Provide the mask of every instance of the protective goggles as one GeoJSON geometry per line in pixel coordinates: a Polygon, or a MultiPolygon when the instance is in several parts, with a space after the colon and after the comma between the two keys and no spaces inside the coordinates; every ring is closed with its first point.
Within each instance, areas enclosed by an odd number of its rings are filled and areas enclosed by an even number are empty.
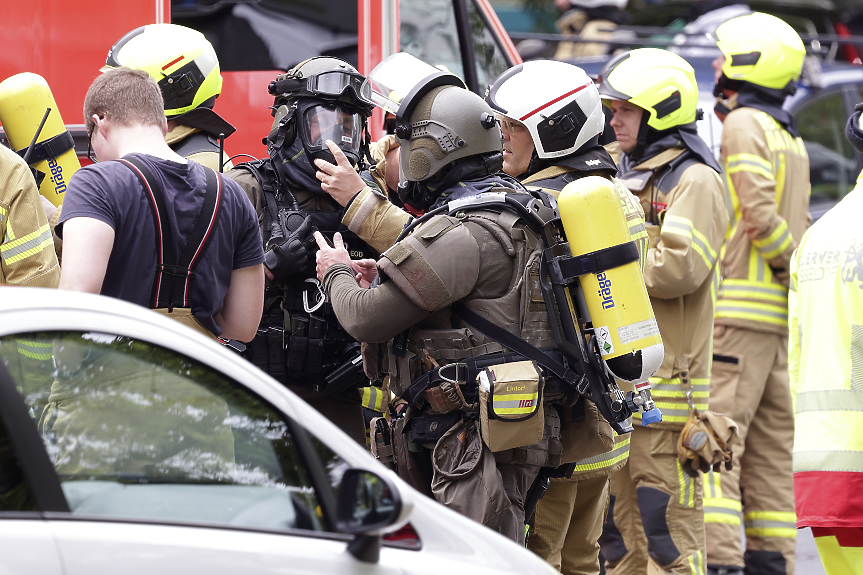
{"type": "Polygon", "coordinates": [[[269,87],[270,95],[276,95],[290,93],[303,90],[312,95],[329,97],[333,98],[341,96],[346,90],[350,89],[358,100],[367,105],[373,106],[371,86],[363,76],[342,71],[329,71],[302,79],[288,78],[272,82],[269,87]]]}
{"type": "Polygon", "coordinates": [[[345,151],[350,150],[358,152],[361,142],[361,133],[363,126],[363,118],[357,113],[343,109],[339,106],[330,106],[314,105],[304,111],[302,116],[303,120],[301,132],[306,148],[310,151],[322,150],[326,148],[324,142],[329,139],[345,151]]]}

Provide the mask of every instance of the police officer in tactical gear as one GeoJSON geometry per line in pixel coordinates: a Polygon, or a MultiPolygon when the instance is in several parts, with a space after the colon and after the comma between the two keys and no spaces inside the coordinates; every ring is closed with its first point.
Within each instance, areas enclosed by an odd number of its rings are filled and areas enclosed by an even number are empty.
{"type": "MultiPolygon", "coordinates": [[[[503,170],[530,188],[541,188],[557,197],[568,183],[587,176],[597,175],[612,180],[623,207],[631,238],[637,242],[643,268],[648,239],[641,205],[616,177],[619,170],[608,153],[598,142],[604,126],[602,105],[596,86],[583,70],[570,64],[552,61],[531,61],[513,68],[498,77],[489,87],[485,97],[499,119],[504,139],[503,170]]],[[[613,431],[592,402],[582,399],[577,403],[572,417],[562,417],[563,464],[575,463],[570,475],[551,479],[546,493],[537,506],[527,547],[565,574],[599,572],[599,539],[609,500],[609,475],[626,464],[629,447],[629,433],[612,438],[613,431]],[[601,435],[605,442],[596,442],[601,435]]]]}
{"type": "Polygon", "coordinates": [[[363,242],[341,225],[341,207],[322,190],[312,163],[315,158],[335,161],[325,142],[333,141],[354,166],[359,165],[368,148],[362,137],[373,108],[364,78],[348,63],[332,57],[316,57],[303,62],[270,83],[268,91],[275,96],[273,128],[265,140],[270,156],[263,160],[241,164],[227,174],[245,189],[258,212],[265,250],[265,263],[268,279],[264,315],[256,338],[248,345],[246,354],[253,363],[290,388],[360,443],[364,443],[364,428],[357,387],[369,383],[363,375],[359,344],[339,324],[314,274],[314,243],[311,233],[316,230],[331,238],[339,229],[352,256],[359,260],[376,254],[363,242]]]}
{"type": "MultiPolygon", "coordinates": [[[[400,166],[404,176],[398,187],[401,198],[416,209],[435,212],[418,220],[378,260],[378,280],[367,290],[358,282],[347,251],[320,243],[317,270],[339,320],[352,335],[378,351],[366,354],[366,370],[375,369],[388,375],[391,388],[409,403],[405,416],[394,422],[400,475],[444,504],[517,541],[523,541],[525,497],[541,466],[559,464],[559,417],[550,404],[528,424],[538,424],[538,434],[516,443],[516,447],[491,451],[495,440],[480,434],[478,391],[467,371],[483,363],[493,367],[504,362],[505,347],[465,320],[474,312],[539,346],[555,346],[544,304],[531,304],[525,277],[538,262],[539,240],[518,215],[474,203],[492,195],[500,197],[522,191],[517,183],[498,172],[502,165],[501,134],[491,109],[450,75],[436,71],[420,82],[399,106],[396,131],[401,150],[400,166]],[[448,215],[451,205],[461,209],[448,215]]],[[[378,224],[387,220],[386,199],[363,190],[347,207],[360,234],[381,229],[378,224]]],[[[549,392],[538,396],[513,409],[533,410],[549,399],[549,392]]]]}

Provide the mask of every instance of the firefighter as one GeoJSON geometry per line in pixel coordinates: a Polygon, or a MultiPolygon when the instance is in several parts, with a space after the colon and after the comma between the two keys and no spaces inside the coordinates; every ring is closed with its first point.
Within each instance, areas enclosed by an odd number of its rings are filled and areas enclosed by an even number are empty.
{"type": "Polygon", "coordinates": [[[717,273],[717,260],[728,221],[718,163],[695,131],[698,93],[693,68],[679,56],[657,49],[639,49],[616,56],[600,71],[599,92],[610,108],[617,142],[606,146],[620,168],[620,179],[639,199],[646,215],[649,243],[644,278],[665,348],[663,364],[650,381],[657,406],[662,410],[663,420],[642,428],[637,413],[627,464],[611,476],[611,503],[600,544],[611,574],[646,573],[650,560],[667,573],[703,574],[705,550],[701,479],[684,457],[678,458],[678,443],[683,429],[693,413],[706,411],[709,391],[711,327],[702,320],[713,315],[717,273]]]}
{"type": "MultiPolygon", "coordinates": [[[[199,32],[183,26],[171,24],[153,24],[138,28],[128,33],[110,48],[103,71],[122,66],[146,71],[158,84],[162,93],[168,125],[167,144],[178,154],[218,171],[222,171],[220,164],[220,138],[225,138],[236,132],[235,128],[212,109],[221,92],[222,80],[218,59],[211,43],[199,32]]],[[[230,163],[224,167],[230,170],[230,163]]]]}
{"type": "Polygon", "coordinates": [[[370,382],[363,374],[359,344],[339,324],[315,276],[313,230],[317,229],[330,237],[339,229],[354,259],[359,260],[377,255],[367,244],[340,225],[341,207],[328,196],[317,179],[313,160],[320,159],[336,162],[325,142],[334,141],[350,162],[348,169],[360,180],[355,168],[367,152],[362,138],[373,106],[364,78],[348,63],[333,57],[316,57],[302,62],[272,82],[268,88],[274,97],[272,130],[266,139],[270,156],[263,160],[241,164],[226,174],[243,187],[258,212],[266,255],[265,265],[268,278],[264,315],[256,337],[245,350],[251,361],[303,398],[359,443],[365,444],[364,424],[358,387],[370,382]]]}
{"type": "Polygon", "coordinates": [[[808,226],[809,160],[792,115],[781,108],[786,97],[795,91],[805,52],[801,39],[789,25],[774,16],[756,13],[730,19],[716,29],[717,45],[723,54],[713,62],[716,73],[717,114],[724,122],[721,148],[727,181],[729,224],[722,256],[722,277],[716,307],[710,405],[738,422],[742,446],[737,449],[739,466],[722,478],[710,473],[706,479],[705,515],[708,541],[708,567],[715,572],[774,574],[792,574],[794,569],[796,533],[792,481],[793,420],[787,368],[787,295],[790,257],[808,226]],[[741,512],[747,541],[745,554],[741,552],[740,524],[741,512]]]}
{"type": "MultiPolygon", "coordinates": [[[[578,67],[561,62],[533,61],[518,66],[504,73],[491,84],[486,94],[486,100],[495,111],[501,125],[503,137],[503,170],[530,188],[540,188],[557,197],[569,182],[590,175],[599,175],[613,181],[625,210],[631,238],[639,243],[642,268],[647,251],[647,235],[642,207],[635,197],[616,178],[617,168],[607,151],[597,142],[604,127],[604,116],[598,91],[592,80],[578,67]],[[568,128],[551,134],[545,125],[549,118],[568,128]],[[542,115],[529,113],[542,108],[542,115]]],[[[581,401],[585,420],[579,424],[564,422],[562,432],[564,452],[562,463],[577,462],[570,477],[552,478],[547,491],[537,506],[528,541],[528,548],[567,575],[599,573],[599,538],[607,510],[609,474],[625,465],[630,439],[629,434],[617,436],[611,450],[604,444],[600,453],[575,452],[595,443],[601,433],[610,444],[613,431],[591,402],[581,401]]]]}
{"type": "MultiPolygon", "coordinates": [[[[863,396],[860,378],[860,350],[863,344],[863,228],[858,224],[863,208],[863,176],[861,172],[855,189],[806,232],[792,258],[789,300],[789,369],[791,393],[795,406],[795,427],[793,453],[794,491],[798,527],[811,527],[827,575],[863,575],[863,464],[863,416],[860,412],[863,396]]],[[[863,152],[863,129],[860,104],[846,126],[846,137],[859,152],[863,152]]]]}
{"type": "Polygon", "coordinates": [[[624,11],[629,0],[556,0],[555,4],[566,13],[556,22],[556,26],[562,35],[577,35],[581,40],[599,40],[595,43],[581,42],[560,42],[554,56],[555,60],[566,60],[586,56],[601,56],[614,51],[603,41],[612,38],[614,29],[628,22],[630,18],[624,11]]]}

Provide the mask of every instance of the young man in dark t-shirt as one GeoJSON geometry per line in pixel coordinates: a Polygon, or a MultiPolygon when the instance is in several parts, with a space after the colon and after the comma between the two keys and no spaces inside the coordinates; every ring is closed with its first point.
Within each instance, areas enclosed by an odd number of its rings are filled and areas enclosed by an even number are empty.
{"type": "MultiPolygon", "coordinates": [[[[164,194],[163,231],[169,229],[174,246],[164,246],[178,258],[201,214],[206,190],[206,168],[174,153],[164,141],[166,125],[161,94],[155,82],[144,72],[119,67],[98,77],[89,89],[84,105],[86,126],[99,163],[79,170],[70,182],[61,220],[57,229],[65,244],[60,288],[107,295],[152,308],[159,247],[150,196],[136,173],[122,162],[108,161],[122,158],[145,165],[164,194]]],[[[189,285],[188,305],[195,320],[209,332],[227,339],[252,340],[260,320],[264,290],[263,254],[255,211],[240,187],[232,181],[218,176],[221,192],[216,219],[189,285]]],[[[175,306],[182,295],[176,289],[175,306]]]]}

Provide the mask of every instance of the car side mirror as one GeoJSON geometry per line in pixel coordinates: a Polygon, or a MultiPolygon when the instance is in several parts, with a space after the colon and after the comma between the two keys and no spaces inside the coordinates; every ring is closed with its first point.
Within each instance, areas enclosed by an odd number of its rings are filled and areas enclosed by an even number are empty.
{"type": "Polygon", "coordinates": [[[393,482],[387,478],[363,469],[349,469],[344,474],[339,488],[336,515],[336,531],[343,533],[355,534],[356,538],[348,545],[348,551],[360,561],[375,563],[379,560],[381,534],[386,528],[394,525],[402,520],[403,507],[401,494],[393,482]]]}

